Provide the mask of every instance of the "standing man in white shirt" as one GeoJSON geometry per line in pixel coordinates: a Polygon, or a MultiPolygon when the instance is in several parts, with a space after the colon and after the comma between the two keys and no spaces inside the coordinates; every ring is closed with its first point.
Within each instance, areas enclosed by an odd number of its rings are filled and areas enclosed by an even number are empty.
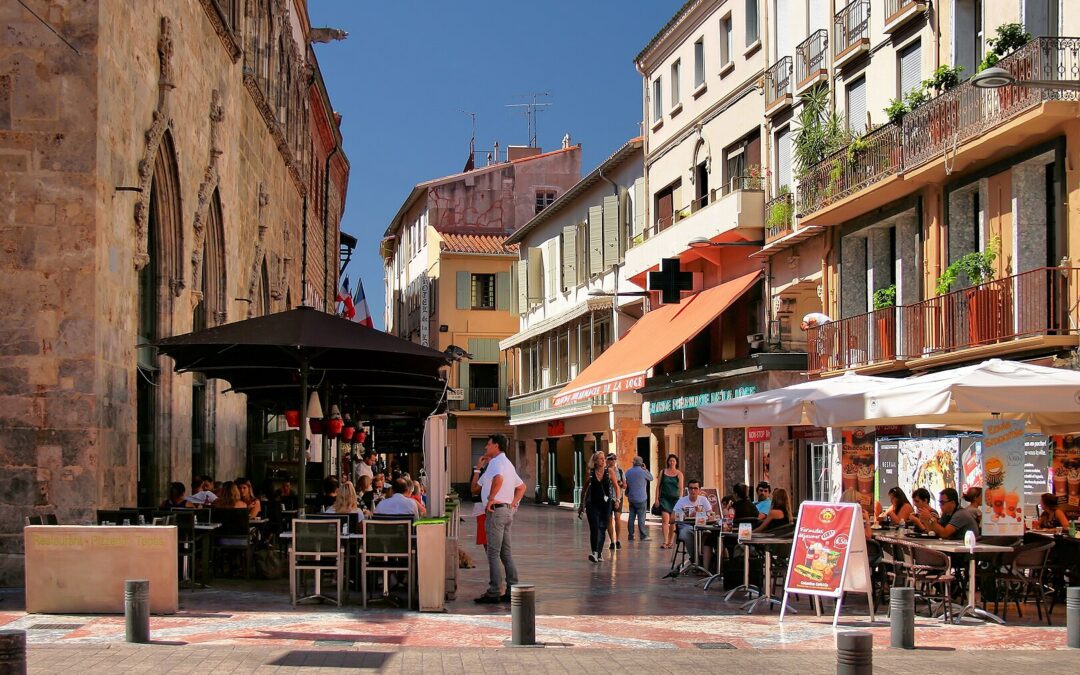
{"type": "MultiPolygon", "coordinates": [[[[488,461],[486,470],[477,481],[486,513],[485,531],[487,540],[487,554],[489,566],[489,586],[486,592],[475,600],[479,604],[493,604],[510,602],[510,587],[518,581],[517,571],[512,557],[511,532],[514,514],[525,492],[525,486],[506,454],[508,440],[504,435],[495,434],[488,437],[484,456],[488,461]],[[505,569],[506,583],[505,592],[502,592],[503,568],[505,569]]],[[[482,467],[478,466],[474,469],[474,475],[479,474],[482,467]]]]}
{"type": "Polygon", "coordinates": [[[355,484],[359,485],[359,478],[366,475],[374,480],[374,476],[373,465],[375,464],[376,456],[375,452],[367,449],[363,454],[361,460],[357,463],[357,467],[355,484]]]}

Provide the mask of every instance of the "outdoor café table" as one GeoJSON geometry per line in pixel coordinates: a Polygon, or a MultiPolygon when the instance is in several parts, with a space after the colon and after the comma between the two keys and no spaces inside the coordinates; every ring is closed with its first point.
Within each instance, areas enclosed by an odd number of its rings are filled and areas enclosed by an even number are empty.
{"type": "MultiPolygon", "coordinates": [[[[773,545],[784,545],[791,546],[793,539],[789,537],[770,536],[766,534],[752,534],[750,539],[746,539],[743,543],[746,560],[744,564],[744,585],[749,586],[749,546],[762,546],[765,557],[763,587],[757,598],[749,600],[740,605],[740,609],[746,608],[748,614],[752,613],[760,602],[764,602],[767,608],[771,608],[774,604],[778,606],[782,605],[781,601],[771,596],[772,577],[771,572],[771,553],[768,546],[773,545]]],[[[797,613],[794,609],[788,606],[787,611],[797,613]]]]}
{"type": "Polygon", "coordinates": [[[1009,553],[1015,551],[1014,547],[980,543],[976,542],[973,548],[966,546],[963,541],[955,540],[944,540],[935,538],[911,537],[901,534],[893,535],[875,535],[875,539],[889,543],[898,544],[912,544],[924,546],[930,549],[949,554],[968,554],[969,561],[968,580],[968,602],[955,616],[954,622],[958,622],[962,618],[968,615],[980,619],[994,621],[1000,624],[1005,624],[1004,620],[994,614],[976,606],[975,593],[975,554],[1009,553]]]}
{"type": "MultiPolygon", "coordinates": [[[[723,576],[723,547],[721,538],[724,533],[721,525],[715,524],[707,524],[703,526],[695,526],[695,538],[697,557],[697,563],[700,563],[702,547],[702,538],[704,534],[711,532],[717,534],[717,562],[716,560],[717,572],[711,575],[706,569],[707,578],[703,582],[703,590],[707,590],[712,583],[723,576]]],[[[697,568],[704,569],[702,566],[697,568]]],[[[699,566],[695,563],[695,567],[699,566]]]]}
{"type": "MultiPolygon", "coordinates": [[[[738,542],[743,546],[744,552],[744,580],[742,584],[728,591],[724,598],[724,602],[729,602],[734,594],[742,592],[751,597],[755,594],[761,596],[761,590],[750,584],[749,545],[747,542],[738,542]]],[[[723,531],[720,533],[721,537],[738,537],[737,529],[732,531],[723,531]]]]}
{"type": "Polygon", "coordinates": [[[720,575],[714,575],[707,569],[703,565],[702,559],[703,553],[703,535],[707,532],[719,532],[719,527],[708,525],[698,526],[692,522],[680,521],[680,523],[693,528],[695,544],[695,553],[692,560],[685,562],[676,574],[685,574],[696,569],[710,578],[720,575]]]}

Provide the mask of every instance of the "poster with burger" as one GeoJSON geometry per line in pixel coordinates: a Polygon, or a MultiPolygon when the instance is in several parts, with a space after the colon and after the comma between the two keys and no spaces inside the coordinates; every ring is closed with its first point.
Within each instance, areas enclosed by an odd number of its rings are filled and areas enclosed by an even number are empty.
{"type": "Polygon", "coordinates": [[[830,504],[804,501],[800,508],[786,588],[790,592],[836,596],[841,586],[842,573],[848,557],[853,522],[862,524],[860,509],[856,504],[830,504]]]}

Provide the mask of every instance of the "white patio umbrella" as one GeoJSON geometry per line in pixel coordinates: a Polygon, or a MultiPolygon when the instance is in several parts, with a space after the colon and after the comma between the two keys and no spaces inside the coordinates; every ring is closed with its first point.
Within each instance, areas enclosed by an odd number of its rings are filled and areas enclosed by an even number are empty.
{"type": "Polygon", "coordinates": [[[816,402],[831,396],[876,390],[894,384],[898,380],[846,373],[837,377],[809,381],[702,406],[698,410],[698,427],[703,428],[714,428],[758,426],[789,426],[818,425],[813,412],[816,402]]]}
{"type": "Polygon", "coordinates": [[[1029,430],[1049,434],[1072,433],[1080,429],[1080,372],[997,359],[992,359],[978,364],[907,379],[870,391],[843,394],[815,401],[815,416],[821,426],[865,426],[883,424],[911,424],[942,425],[949,428],[981,429],[982,422],[996,415],[1004,419],[1021,419],[1027,422],[1029,430]]]}

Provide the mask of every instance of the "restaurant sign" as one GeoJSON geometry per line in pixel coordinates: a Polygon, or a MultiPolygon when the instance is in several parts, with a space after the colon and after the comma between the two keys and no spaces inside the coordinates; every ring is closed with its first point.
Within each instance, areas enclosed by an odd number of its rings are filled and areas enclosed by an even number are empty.
{"type": "Polygon", "coordinates": [[[694,409],[707,404],[728,400],[756,393],[758,388],[753,383],[737,387],[675,397],[651,401],[649,403],[649,412],[654,415],[675,412],[690,409],[694,409]]]}
{"type": "Polygon", "coordinates": [[[562,393],[553,398],[553,407],[566,405],[581,402],[596,396],[600,396],[625,391],[632,391],[644,386],[645,380],[645,373],[639,373],[634,375],[624,376],[617,379],[570,392],[562,393]]]}
{"type": "Polygon", "coordinates": [[[771,427],[749,427],[747,430],[747,442],[765,442],[771,440],[771,427]]]}

